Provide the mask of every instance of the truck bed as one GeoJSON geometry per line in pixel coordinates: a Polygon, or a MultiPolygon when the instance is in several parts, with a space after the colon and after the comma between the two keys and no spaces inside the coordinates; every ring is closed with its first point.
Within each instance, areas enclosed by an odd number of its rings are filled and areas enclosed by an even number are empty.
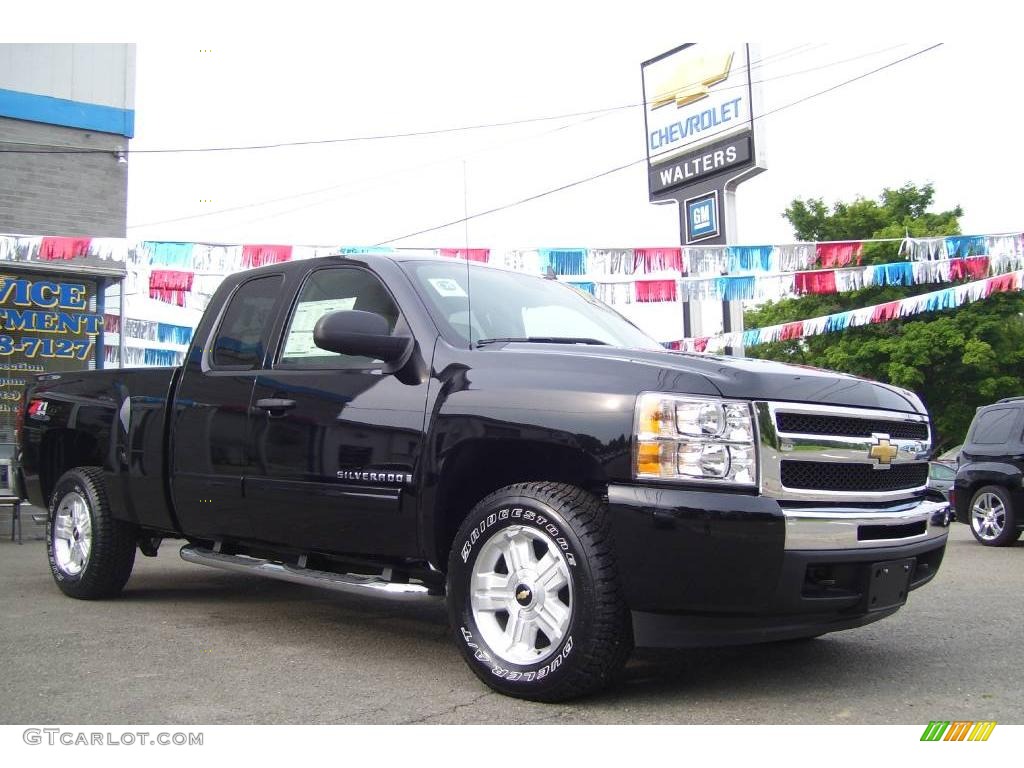
{"type": "Polygon", "coordinates": [[[29,389],[26,396],[29,411],[24,418],[21,465],[26,493],[33,504],[44,508],[59,474],[56,467],[67,466],[66,452],[75,454],[71,466],[100,466],[108,478],[107,489],[114,512],[120,518],[154,529],[172,532],[177,529],[169,501],[167,476],[167,405],[180,369],[176,368],[139,368],[42,375],[29,389]]]}

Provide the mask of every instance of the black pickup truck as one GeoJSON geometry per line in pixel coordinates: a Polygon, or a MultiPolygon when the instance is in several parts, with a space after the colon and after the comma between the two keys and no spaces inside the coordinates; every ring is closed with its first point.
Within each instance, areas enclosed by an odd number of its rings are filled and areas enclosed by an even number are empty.
{"type": "Polygon", "coordinates": [[[162,539],[184,539],[180,554],[186,561],[391,599],[446,598],[453,637],[473,670],[488,685],[506,694],[551,702],[596,690],[617,676],[634,644],[679,647],[802,638],[868,624],[896,612],[914,589],[934,578],[944,554],[949,506],[926,495],[931,424],[920,400],[908,391],[830,372],[750,360],[668,352],[602,302],[556,280],[444,259],[370,255],[291,262],[236,274],[225,280],[201,320],[182,368],[44,374],[26,391],[19,442],[22,485],[31,503],[49,508],[48,555],[55,582],[69,596],[87,599],[115,596],[130,577],[136,550],[153,557],[162,539]]]}

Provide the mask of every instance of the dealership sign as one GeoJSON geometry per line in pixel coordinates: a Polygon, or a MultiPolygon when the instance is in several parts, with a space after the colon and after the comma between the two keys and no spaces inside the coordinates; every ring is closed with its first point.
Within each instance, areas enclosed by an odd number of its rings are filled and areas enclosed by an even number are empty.
{"type": "Polygon", "coordinates": [[[752,157],[751,136],[743,136],[738,138],[717,142],[686,153],[667,163],[650,168],[649,175],[650,189],[653,194],[695,183],[703,179],[731,169],[737,169],[749,165],[752,157]]]}
{"type": "MultiPolygon", "coordinates": [[[[751,68],[762,61],[755,47],[747,44],[686,44],[679,46],[640,64],[645,114],[644,128],[648,173],[648,199],[654,203],[676,203],[679,220],[681,244],[720,247],[730,243],[736,228],[736,190],[739,184],[764,170],[759,85],[751,78],[751,68]]],[[[690,301],[683,301],[683,335],[702,336],[703,316],[690,301]]],[[[742,330],[742,305],[733,301],[723,304],[722,331],[742,330]]]]}
{"type": "Polygon", "coordinates": [[[641,64],[645,112],[645,139],[648,163],[648,191],[651,202],[677,202],[683,243],[724,244],[733,219],[732,194],[739,183],[765,169],[759,157],[759,89],[751,78],[751,62],[758,64],[749,44],[685,44],[641,64]]]}
{"type": "Polygon", "coordinates": [[[751,130],[753,117],[751,80],[747,45],[719,46],[686,45],[645,64],[643,70],[646,122],[646,141],[650,164],[659,164],[685,153],[689,154],[701,146],[728,136],[751,130]]]}

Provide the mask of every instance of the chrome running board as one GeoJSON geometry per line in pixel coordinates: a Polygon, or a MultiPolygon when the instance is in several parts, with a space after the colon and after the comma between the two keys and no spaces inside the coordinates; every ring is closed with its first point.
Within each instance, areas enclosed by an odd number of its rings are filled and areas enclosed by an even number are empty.
{"type": "Polygon", "coordinates": [[[191,545],[184,545],[180,551],[180,556],[185,561],[240,573],[252,574],[305,585],[325,588],[350,594],[371,595],[392,600],[417,601],[440,596],[431,593],[427,586],[419,584],[393,582],[382,576],[355,574],[344,574],[322,571],[241,555],[230,555],[191,545]]]}

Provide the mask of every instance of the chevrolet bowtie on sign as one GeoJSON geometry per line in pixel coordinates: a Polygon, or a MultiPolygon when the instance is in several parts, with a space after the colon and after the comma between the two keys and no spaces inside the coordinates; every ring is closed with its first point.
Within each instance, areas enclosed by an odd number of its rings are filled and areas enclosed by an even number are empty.
{"type": "Polygon", "coordinates": [[[710,87],[728,78],[734,55],[732,51],[716,53],[706,53],[682,61],[662,84],[661,88],[654,94],[651,103],[652,110],[674,103],[678,109],[708,96],[710,87]]]}

